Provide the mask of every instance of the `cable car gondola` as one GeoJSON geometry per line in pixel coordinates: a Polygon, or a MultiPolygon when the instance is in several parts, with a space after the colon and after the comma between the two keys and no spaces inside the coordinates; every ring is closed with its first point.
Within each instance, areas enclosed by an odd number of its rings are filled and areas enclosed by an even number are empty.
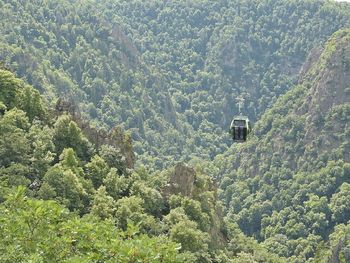
{"type": "Polygon", "coordinates": [[[230,128],[230,133],[234,142],[245,142],[247,139],[247,137],[251,130],[251,125],[249,120],[247,116],[243,116],[241,112],[244,103],[244,99],[242,96],[237,98],[237,102],[239,111],[239,115],[234,117],[231,123],[230,128]]]}
{"type": "Polygon", "coordinates": [[[230,133],[234,142],[245,142],[247,139],[247,137],[251,130],[250,122],[248,118],[248,117],[240,115],[241,116],[235,116],[232,121],[230,127],[230,133]]]}

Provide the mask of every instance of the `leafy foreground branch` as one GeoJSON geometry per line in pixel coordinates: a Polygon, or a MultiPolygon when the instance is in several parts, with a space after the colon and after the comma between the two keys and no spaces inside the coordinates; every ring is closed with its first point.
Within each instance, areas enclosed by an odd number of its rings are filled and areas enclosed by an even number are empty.
{"type": "Polygon", "coordinates": [[[82,217],[70,212],[54,201],[46,201],[27,198],[24,193],[26,188],[19,187],[16,192],[10,194],[5,202],[0,205],[0,262],[7,262],[131,262],[186,262],[186,257],[178,253],[180,245],[170,241],[164,236],[150,237],[145,234],[140,234],[137,226],[129,225],[126,232],[116,228],[112,220],[103,221],[90,215],[82,217]]]}

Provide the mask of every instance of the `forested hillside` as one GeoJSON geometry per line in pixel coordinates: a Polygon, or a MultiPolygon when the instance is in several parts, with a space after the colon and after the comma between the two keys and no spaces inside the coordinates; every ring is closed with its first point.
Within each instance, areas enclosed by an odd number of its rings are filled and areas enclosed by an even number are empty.
{"type": "Polygon", "coordinates": [[[316,256],[316,262],[340,262],[338,261],[327,261],[333,257],[347,263],[350,259],[347,250],[349,246],[348,240],[349,228],[345,225],[350,219],[349,201],[350,179],[350,88],[350,30],[344,30],[336,33],[326,44],[321,54],[312,53],[298,84],[278,100],[274,106],[263,115],[254,128],[254,134],[244,146],[233,146],[225,155],[217,157],[217,162],[225,175],[221,183],[222,192],[221,196],[225,203],[229,220],[237,223],[246,234],[260,240],[265,247],[283,257],[290,257],[291,262],[304,262],[316,256]],[[326,246],[329,252],[315,254],[317,250],[323,251],[326,246]],[[331,233],[331,242],[319,243],[328,240],[331,233]],[[336,233],[332,234],[335,226],[336,233]]]}
{"type": "Polygon", "coordinates": [[[68,97],[76,101],[83,116],[94,121],[95,125],[109,129],[120,124],[130,131],[135,142],[134,147],[142,163],[160,168],[174,163],[174,160],[188,160],[195,156],[207,160],[224,151],[229,145],[227,127],[232,117],[237,111],[235,98],[240,94],[246,98],[245,110],[253,121],[292,86],[309,50],[320,45],[337,30],[349,25],[349,5],[328,1],[254,0],[234,1],[137,1],[68,1],[64,0],[50,1],[40,0],[32,1],[2,0],[0,4],[1,25],[0,30],[0,58],[10,68],[39,90],[52,105],[58,96],[68,97]]]}
{"type": "Polygon", "coordinates": [[[350,30],[350,4],[319,0],[195,0],[191,1],[91,0],[0,0],[0,262],[175,262],[212,263],[277,262],[350,262],[350,201],[350,30]],[[243,111],[255,124],[246,144],[233,144],[228,132],[229,124],[238,111],[236,103],[238,97],[245,97],[243,111]]]}
{"type": "Polygon", "coordinates": [[[119,129],[114,129],[105,137],[76,116],[64,111],[50,111],[38,92],[5,69],[0,69],[0,262],[179,262],[241,262],[246,259],[255,259],[270,262],[280,261],[278,257],[259,246],[257,242],[244,236],[235,224],[226,225],[223,220],[223,208],[217,198],[217,187],[199,166],[195,169],[180,163],[172,169],[154,174],[144,169],[132,169],[133,164],[128,161],[130,139],[119,129]],[[92,136],[93,141],[89,141],[88,136],[92,136]]]}

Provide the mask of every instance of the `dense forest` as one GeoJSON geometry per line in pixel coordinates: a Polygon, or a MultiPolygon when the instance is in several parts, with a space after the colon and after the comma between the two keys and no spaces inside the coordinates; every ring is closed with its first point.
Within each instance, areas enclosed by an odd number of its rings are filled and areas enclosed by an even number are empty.
{"type": "Polygon", "coordinates": [[[246,99],[245,110],[252,120],[256,119],[295,83],[299,71],[308,53],[326,41],[336,30],[349,25],[350,6],[329,1],[248,0],[222,1],[139,1],[70,1],[58,0],[16,1],[0,1],[1,18],[0,57],[19,77],[23,77],[43,94],[51,106],[58,96],[65,95],[78,103],[81,114],[97,126],[109,129],[120,123],[131,133],[138,158],[143,165],[150,164],[150,167],[165,168],[177,161],[187,161],[196,157],[209,161],[230,146],[227,130],[231,118],[237,111],[235,97],[242,94],[246,99]]]}
{"type": "MultiPolygon", "coordinates": [[[[350,218],[349,208],[350,164],[350,88],[350,29],[336,32],[327,42],[323,51],[311,54],[300,77],[299,83],[279,99],[272,108],[268,110],[256,124],[253,135],[244,147],[233,147],[222,156],[218,156],[216,161],[224,175],[221,181],[221,196],[227,208],[227,218],[238,224],[245,234],[253,236],[271,251],[285,257],[290,257],[295,262],[304,262],[315,255],[315,251],[323,246],[328,248],[329,244],[319,244],[323,240],[327,240],[336,225],[342,234],[334,238],[332,245],[344,253],[345,263],[350,260],[349,254],[342,251],[348,246],[346,224],[350,218]]],[[[328,255],[320,254],[317,263],[322,259],[327,263],[328,255]]]]}
{"type": "Polygon", "coordinates": [[[236,225],[228,226],[223,220],[223,208],[217,197],[217,186],[201,167],[192,168],[180,163],[171,169],[152,174],[143,168],[133,169],[132,148],[130,138],[118,126],[106,135],[93,128],[70,111],[71,107],[65,106],[62,102],[57,110],[50,110],[41,97],[38,91],[14,76],[11,72],[1,68],[0,73],[0,238],[0,262],[7,262],[228,262],[229,258],[236,256],[238,262],[255,251],[259,251],[259,257],[265,260],[270,260],[276,258],[265,249],[258,246],[257,242],[244,236],[236,225]],[[228,246],[229,240],[235,241],[233,245],[228,246]]]}
{"type": "Polygon", "coordinates": [[[41,0],[0,0],[0,262],[308,262],[350,262],[350,256],[350,202],[350,31],[350,4],[319,0],[233,0],[153,1],[41,0]],[[243,111],[255,124],[247,143],[234,145],[227,131],[233,116],[239,112],[235,101],[239,97],[245,97],[243,111]]]}

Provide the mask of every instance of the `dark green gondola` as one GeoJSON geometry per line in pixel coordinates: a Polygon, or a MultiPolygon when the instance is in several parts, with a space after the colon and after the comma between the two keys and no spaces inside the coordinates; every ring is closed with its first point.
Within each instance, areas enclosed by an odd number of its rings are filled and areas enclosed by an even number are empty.
{"type": "Polygon", "coordinates": [[[245,142],[247,139],[248,134],[251,132],[251,126],[248,117],[239,115],[241,116],[235,116],[231,123],[230,128],[230,133],[234,142],[245,142]]]}

